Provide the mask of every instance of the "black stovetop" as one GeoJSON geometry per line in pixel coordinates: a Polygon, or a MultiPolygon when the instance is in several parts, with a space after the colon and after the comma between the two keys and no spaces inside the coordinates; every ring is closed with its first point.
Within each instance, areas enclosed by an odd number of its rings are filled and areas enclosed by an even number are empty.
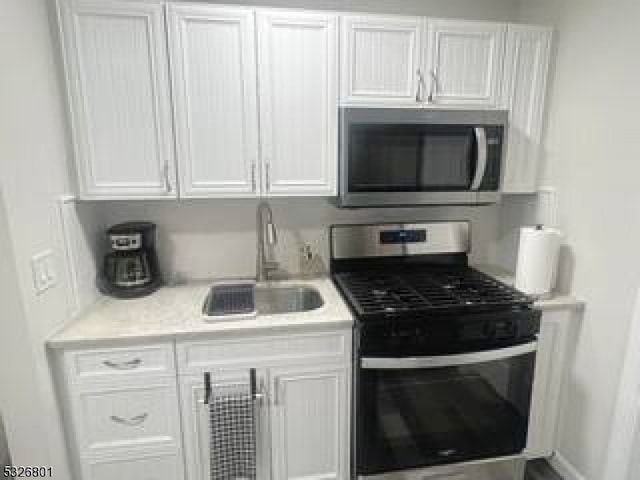
{"type": "Polygon", "coordinates": [[[334,281],[345,296],[360,320],[406,314],[453,313],[464,312],[468,313],[499,309],[530,306],[533,302],[532,298],[497,280],[466,265],[431,265],[420,268],[400,269],[341,271],[333,274],[334,281]]]}

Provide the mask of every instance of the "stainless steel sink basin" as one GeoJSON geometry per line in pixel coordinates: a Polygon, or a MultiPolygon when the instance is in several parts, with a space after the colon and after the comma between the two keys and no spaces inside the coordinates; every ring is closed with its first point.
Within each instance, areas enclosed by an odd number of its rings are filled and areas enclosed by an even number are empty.
{"type": "Polygon", "coordinates": [[[259,314],[275,314],[301,312],[311,311],[319,308],[324,305],[324,301],[318,291],[312,287],[302,286],[257,286],[255,292],[256,306],[259,314]]]}
{"type": "Polygon", "coordinates": [[[247,318],[251,318],[258,314],[276,314],[305,312],[317,309],[324,305],[324,301],[321,295],[315,288],[303,285],[288,285],[284,286],[260,285],[254,287],[247,283],[231,283],[217,285],[211,288],[205,300],[203,307],[203,314],[208,320],[229,320],[247,318]]]}

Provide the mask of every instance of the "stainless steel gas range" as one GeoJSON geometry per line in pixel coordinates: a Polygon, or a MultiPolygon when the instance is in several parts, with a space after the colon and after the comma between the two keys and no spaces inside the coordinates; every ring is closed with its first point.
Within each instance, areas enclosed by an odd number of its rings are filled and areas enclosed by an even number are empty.
{"type": "Polygon", "coordinates": [[[469,267],[470,225],[466,222],[359,225],[337,225],[330,228],[332,278],[350,306],[356,319],[353,441],[354,475],[360,478],[412,478],[407,472],[439,471],[443,465],[461,465],[500,459],[521,458],[526,442],[540,318],[540,312],[533,308],[531,298],[469,267]]]}

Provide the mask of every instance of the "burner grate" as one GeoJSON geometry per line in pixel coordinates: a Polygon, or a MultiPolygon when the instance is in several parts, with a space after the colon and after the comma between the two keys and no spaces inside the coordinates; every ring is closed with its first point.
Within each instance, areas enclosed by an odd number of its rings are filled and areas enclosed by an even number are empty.
{"type": "Polygon", "coordinates": [[[383,274],[372,272],[360,272],[340,273],[334,276],[339,285],[351,300],[358,312],[365,315],[425,311],[437,311],[447,309],[477,309],[487,307],[501,307],[531,304],[531,298],[512,288],[482,273],[468,267],[441,269],[435,268],[425,271],[390,274],[383,274]]]}

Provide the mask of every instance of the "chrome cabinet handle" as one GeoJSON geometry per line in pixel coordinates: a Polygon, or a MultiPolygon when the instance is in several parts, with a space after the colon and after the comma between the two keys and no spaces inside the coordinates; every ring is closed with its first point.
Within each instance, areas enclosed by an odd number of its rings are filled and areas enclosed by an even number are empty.
{"type": "Polygon", "coordinates": [[[430,91],[428,97],[428,103],[433,103],[435,95],[437,94],[438,90],[438,80],[436,72],[432,69],[429,72],[431,78],[430,91]]]}
{"type": "Polygon", "coordinates": [[[142,359],[137,358],[132,360],[124,362],[115,362],[108,360],[104,361],[103,364],[108,367],[113,369],[122,370],[130,370],[135,369],[142,365],[142,359]]]}
{"type": "Polygon", "coordinates": [[[254,163],[252,163],[251,168],[251,177],[252,191],[255,193],[257,189],[256,188],[256,164],[254,163]]]}
{"type": "Polygon", "coordinates": [[[250,388],[251,396],[254,402],[260,403],[267,398],[267,396],[264,389],[264,385],[261,380],[259,387],[257,381],[256,368],[251,368],[249,372],[250,374],[250,388]]]}
{"type": "Polygon", "coordinates": [[[420,68],[416,72],[418,79],[418,83],[416,93],[416,102],[421,103],[424,101],[423,95],[424,81],[424,76],[420,68]]]}
{"type": "Polygon", "coordinates": [[[130,419],[126,419],[115,415],[110,416],[110,419],[115,423],[128,426],[136,426],[140,425],[146,421],[149,415],[148,413],[145,413],[132,417],[130,419]]]}
{"type": "Polygon", "coordinates": [[[169,173],[169,163],[167,160],[164,165],[164,170],[165,188],[168,193],[172,193],[172,186],[169,173]]]}
{"type": "Polygon", "coordinates": [[[268,192],[270,190],[271,182],[271,178],[270,180],[271,174],[271,169],[270,164],[268,161],[266,164],[265,178],[266,184],[266,188],[268,192]]]}
{"type": "Polygon", "coordinates": [[[283,399],[282,390],[282,383],[279,378],[276,377],[274,381],[274,390],[273,394],[274,400],[274,406],[281,405],[282,405],[282,397],[283,399]]]}

